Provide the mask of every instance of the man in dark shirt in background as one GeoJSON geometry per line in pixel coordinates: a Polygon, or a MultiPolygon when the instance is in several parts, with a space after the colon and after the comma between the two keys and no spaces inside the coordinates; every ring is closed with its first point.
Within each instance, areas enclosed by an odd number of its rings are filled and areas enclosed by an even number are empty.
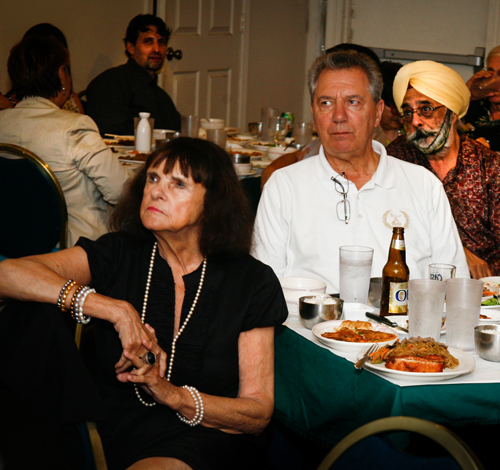
{"type": "Polygon", "coordinates": [[[139,15],[132,19],[127,29],[125,39],[126,53],[129,58],[127,63],[117,67],[109,69],[97,76],[89,85],[86,92],[87,104],[87,114],[94,119],[98,126],[101,134],[134,135],[134,118],[139,116],[139,112],[149,112],[155,120],[155,128],[162,129],[180,130],[181,124],[180,115],[170,97],[157,83],[157,75],[164,64],[168,42],[171,32],[160,18],[150,15],[139,15]]]}
{"type": "Polygon", "coordinates": [[[393,87],[395,102],[406,123],[407,135],[399,137],[388,146],[387,152],[397,158],[423,166],[436,175],[443,183],[464,248],[469,269],[473,278],[500,275],[500,158],[497,153],[464,135],[460,135],[457,128],[458,120],[466,114],[469,103],[470,93],[460,75],[450,68],[432,61],[418,61],[402,67],[396,76],[393,87]]]}

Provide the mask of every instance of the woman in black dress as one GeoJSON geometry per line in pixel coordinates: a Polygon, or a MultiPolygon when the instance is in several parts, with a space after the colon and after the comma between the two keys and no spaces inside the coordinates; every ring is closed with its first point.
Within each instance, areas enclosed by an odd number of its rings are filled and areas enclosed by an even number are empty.
{"type": "Polygon", "coordinates": [[[249,255],[252,225],[248,206],[229,157],[223,150],[208,142],[196,139],[181,138],[171,141],[151,155],[130,186],[115,214],[113,222],[114,233],[107,234],[95,242],[81,238],[76,247],[56,253],[0,263],[0,297],[60,304],[61,308],[70,309],[78,322],[93,317],[100,392],[104,399],[108,417],[99,427],[110,469],[181,469],[258,468],[265,452],[267,440],[265,430],[274,409],[274,326],[284,321],[287,309],[279,283],[272,270],[249,255]]]}

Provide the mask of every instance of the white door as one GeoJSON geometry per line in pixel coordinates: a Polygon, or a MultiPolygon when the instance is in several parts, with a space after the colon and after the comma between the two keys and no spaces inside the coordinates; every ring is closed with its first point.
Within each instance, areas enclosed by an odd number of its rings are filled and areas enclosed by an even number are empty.
{"type": "MultiPolygon", "coordinates": [[[[240,126],[244,112],[243,80],[245,75],[242,71],[245,53],[244,40],[244,0],[166,0],[164,16],[167,24],[172,30],[172,36],[168,45],[175,51],[182,50],[182,60],[171,60],[166,67],[165,87],[182,115],[194,114],[204,118],[224,118],[227,126],[240,126]]],[[[159,15],[163,14],[159,8],[159,15]]]]}

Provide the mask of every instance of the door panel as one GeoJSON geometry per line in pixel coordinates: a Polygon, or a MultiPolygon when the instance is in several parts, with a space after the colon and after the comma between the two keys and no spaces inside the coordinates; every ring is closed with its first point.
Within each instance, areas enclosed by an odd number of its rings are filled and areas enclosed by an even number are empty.
{"type": "Polygon", "coordinates": [[[195,114],[203,118],[224,118],[228,126],[235,126],[241,103],[238,86],[240,78],[241,48],[242,33],[240,27],[243,0],[168,0],[166,21],[173,31],[169,46],[176,50],[182,50],[183,58],[169,63],[172,87],[172,98],[181,114],[195,114]]]}
{"type": "Polygon", "coordinates": [[[173,89],[172,98],[176,104],[177,108],[185,115],[196,115],[199,107],[200,74],[197,70],[193,72],[180,72],[173,75],[173,89]]]}

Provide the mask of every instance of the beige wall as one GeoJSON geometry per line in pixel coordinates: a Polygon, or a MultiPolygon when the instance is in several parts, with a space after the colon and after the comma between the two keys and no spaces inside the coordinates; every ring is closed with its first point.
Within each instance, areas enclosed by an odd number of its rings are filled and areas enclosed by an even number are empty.
{"type": "Polygon", "coordinates": [[[107,68],[123,63],[126,59],[122,40],[129,21],[134,15],[150,12],[152,2],[148,0],[3,0],[1,4],[0,49],[0,92],[6,92],[10,87],[6,66],[10,49],[17,43],[31,26],[44,22],[52,23],[63,31],[67,39],[70,52],[74,90],[78,92],[84,89],[95,76],[107,68]]]}
{"type": "Polygon", "coordinates": [[[303,120],[303,90],[305,82],[305,55],[307,38],[308,8],[308,0],[251,0],[249,28],[250,33],[249,44],[247,121],[261,121],[261,107],[270,106],[285,111],[290,111],[294,113],[297,120],[303,120]]]}

